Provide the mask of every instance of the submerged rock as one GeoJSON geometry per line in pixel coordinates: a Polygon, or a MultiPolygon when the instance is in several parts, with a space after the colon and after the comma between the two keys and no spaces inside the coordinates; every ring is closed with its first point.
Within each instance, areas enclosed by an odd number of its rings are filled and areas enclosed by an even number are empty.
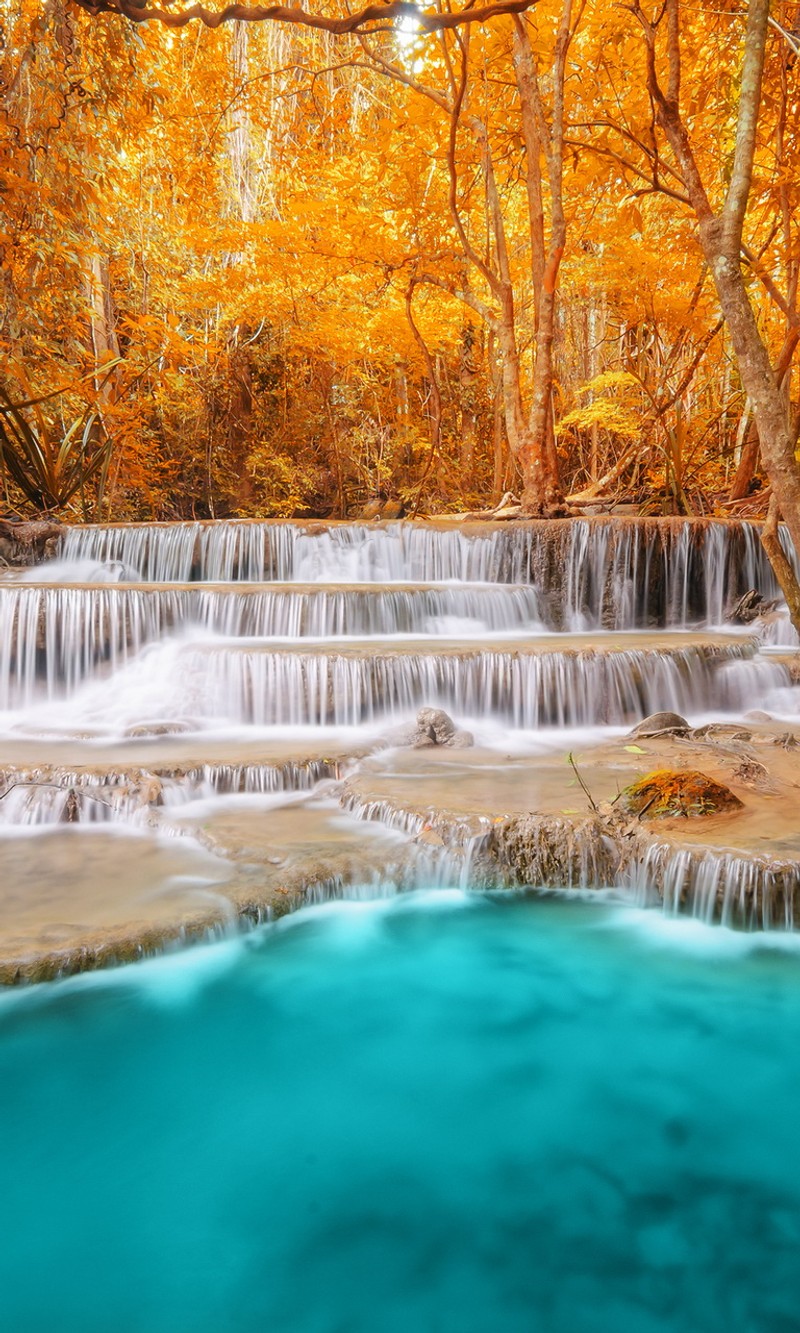
{"type": "Polygon", "coordinates": [[[125,737],[133,739],[165,736],[170,735],[179,735],[194,730],[194,726],[188,722],[176,720],[167,722],[140,723],[126,728],[124,732],[125,737]]]}
{"type": "Polygon", "coordinates": [[[656,771],[633,783],[623,790],[616,804],[621,813],[649,819],[682,817],[693,818],[729,812],[743,807],[743,803],[724,785],[695,770],[678,771],[665,769],[656,771]]]}
{"type": "Polygon", "coordinates": [[[688,734],[691,726],[686,719],[674,712],[662,711],[653,714],[642,720],[630,733],[633,737],[650,737],[666,733],[677,734],[688,734]]]}
{"type": "Polygon", "coordinates": [[[415,730],[410,741],[413,748],[424,748],[430,746],[448,746],[454,748],[466,748],[473,745],[473,738],[470,732],[458,729],[453,721],[444,710],[425,707],[418,711],[415,730]]]}

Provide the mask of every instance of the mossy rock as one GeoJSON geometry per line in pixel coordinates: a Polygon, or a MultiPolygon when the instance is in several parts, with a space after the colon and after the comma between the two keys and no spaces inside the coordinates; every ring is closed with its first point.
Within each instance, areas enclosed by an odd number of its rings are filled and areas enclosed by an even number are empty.
{"type": "Polygon", "coordinates": [[[678,771],[665,769],[651,773],[628,786],[618,798],[618,807],[623,813],[649,819],[682,817],[693,818],[726,813],[742,808],[742,802],[726,787],[698,771],[678,771]]]}

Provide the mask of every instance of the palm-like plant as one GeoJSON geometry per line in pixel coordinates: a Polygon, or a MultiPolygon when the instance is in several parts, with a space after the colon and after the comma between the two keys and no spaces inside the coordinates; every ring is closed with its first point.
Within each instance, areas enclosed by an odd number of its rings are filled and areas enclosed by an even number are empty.
{"type": "Polygon", "coordinates": [[[107,473],[115,438],[106,431],[98,402],[119,358],[104,366],[101,380],[97,384],[94,402],[85,406],[65,428],[60,422],[48,420],[42,405],[63,395],[63,389],[38,397],[29,397],[23,401],[13,401],[4,387],[0,385],[0,473],[14,484],[32,506],[39,511],[57,510],[65,506],[80,491],[84,513],[86,509],[86,488],[98,479],[101,489],[107,473]]]}

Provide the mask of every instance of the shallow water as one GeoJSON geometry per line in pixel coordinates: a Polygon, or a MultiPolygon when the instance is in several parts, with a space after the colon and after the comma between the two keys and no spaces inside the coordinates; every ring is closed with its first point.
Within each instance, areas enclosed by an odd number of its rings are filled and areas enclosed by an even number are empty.
{"type": "Polygon", "coordinates": [[[487,896],[444,892],[308,910],[245,938],[114,972],[7,995],[0,1002],[1,1173],[4,1227],[0,1272],[4,1327],[69,1333],[219,1333],[223,1330],[305,1333],[663,1333],[797,1330],[800,1188],[796,1127],[800,1088],[800,975],[797,937],[742,935],[637,911],[611,899],[487,896]]]}

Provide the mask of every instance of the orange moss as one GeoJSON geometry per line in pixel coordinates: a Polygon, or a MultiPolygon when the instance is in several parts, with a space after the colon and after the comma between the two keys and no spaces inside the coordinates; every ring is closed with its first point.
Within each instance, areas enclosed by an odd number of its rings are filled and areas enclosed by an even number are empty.
{"type": "Polygon", "coordinates": [[[698,771],[678,771],[665,769],[653,772],[631,784],[622,792],[619,801],[621,809],[627,813],[650,819],[678,817],[698,817],[723,813],[742,808],[742,802],[726,787],[698,771]]]}

